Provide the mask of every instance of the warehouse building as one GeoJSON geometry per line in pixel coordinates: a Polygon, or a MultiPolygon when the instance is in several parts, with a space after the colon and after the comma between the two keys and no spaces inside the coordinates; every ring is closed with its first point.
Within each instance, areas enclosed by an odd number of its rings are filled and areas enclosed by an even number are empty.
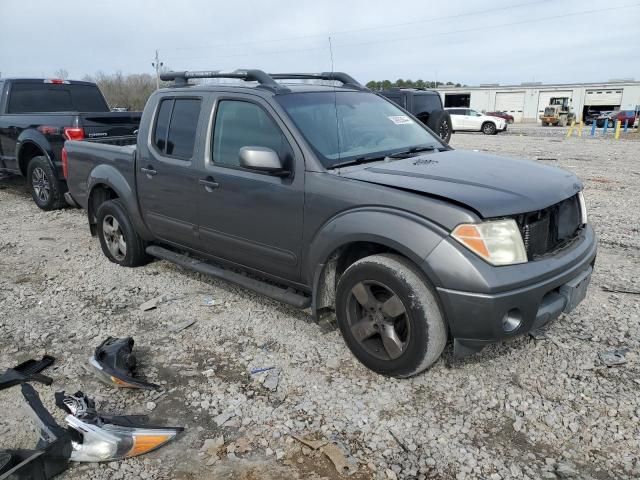
{"type": "Polygon", "coordinates": [[[442,97],[445,107],[467,107],[480,112],[505,111],[513,116],[515,122],[531,123],[540,122],[539,118],[551,97],[568,97],[578,121],[584,119],[588,111],[625,110],[640,110],[640,82],[629,80],[613,80],[608,82],[576,84],[543,84],[539,82],[523,83],[519,85],[502,86],[498,84],[486,84],[475,87],[441,87],[437,89],[442,97]]]}

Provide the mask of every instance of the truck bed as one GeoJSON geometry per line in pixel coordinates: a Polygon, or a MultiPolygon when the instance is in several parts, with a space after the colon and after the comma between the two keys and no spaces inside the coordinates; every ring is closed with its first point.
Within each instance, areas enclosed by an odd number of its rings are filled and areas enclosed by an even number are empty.
{"type": "Polygon", "coordinates": [[[108,170],[122,176],[128,185],[135,185],[135,178],[136,136],[126,136],[107,139],[99,139],[80,141],[65,141],[65,147],[68,157],[68,174],[67,181],[69,192],[73,198],[82,208],[86,209],[88,200],[88,189],[87,180],[92,172],[104,171],[108,170]],[[126,145],[126,141],[133,144],[126,145]]]}

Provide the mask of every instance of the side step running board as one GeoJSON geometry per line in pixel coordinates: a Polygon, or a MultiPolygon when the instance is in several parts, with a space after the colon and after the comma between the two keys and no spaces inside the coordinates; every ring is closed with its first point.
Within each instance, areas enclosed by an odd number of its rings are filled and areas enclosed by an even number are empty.
{"type": "Polygon", "coordinates": [[[238,285],[260,294],[301,309],[309,307],[311,303],[311,298],[307,296],[297,293],[289,289],[276,286],[269,283],[246,276],[237,273],[208,263],[202,260],[197,259],[154,245],[146,247],[146,252],[150,255],[157,258],[163,259],[176,264],[193,271],[215,277],[238,285]]]}

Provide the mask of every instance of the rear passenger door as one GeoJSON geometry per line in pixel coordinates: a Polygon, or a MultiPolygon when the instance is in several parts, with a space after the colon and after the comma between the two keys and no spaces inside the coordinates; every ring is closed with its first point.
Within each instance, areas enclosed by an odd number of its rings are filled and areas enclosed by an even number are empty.
{"type": "Polygon", "coordinates": [[[259,96],[244,94],[223,95],[215,95],[204,165],[197,190],[199,198],[198,206],[200,237],[204,251],[210,255],[291,281],[299,281],[302,238],[304,191],[304,160],[301,152],[292,136],[273,108],[259,96]],[[246,146],[269,147],[277,152],[290,174],[284,177],[271,175],[242,168],[239,163],[239,150],[246,146]]]}
{"type": "Polygon", "coordinates": [[[194,248],[198,245],[197,216],[198,186],[198,173],[194,166],[202,155],[201,142],[196,142],[201,124],[202,98],[195,96],[163,97],[156,108],[147,147],[138,152],[136,177],[138,196],[143,216],[148,227],[156,237],[168,242],[188,247],[194,248]]]}

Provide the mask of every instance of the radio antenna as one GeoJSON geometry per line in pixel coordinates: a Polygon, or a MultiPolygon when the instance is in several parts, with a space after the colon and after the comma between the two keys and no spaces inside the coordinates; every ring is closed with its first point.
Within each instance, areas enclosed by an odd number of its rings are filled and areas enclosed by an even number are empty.
{"type": "Polygon", "coordinates": [[[328,39],[330,56],[331,66],[331,71],[333,74],[334,70],[334,60],[333,56],[332,43],[331,36],[329,36],[328,39]]]}
{"type": "MultiPolygon", "coordinates": [[[[333,81],[334,102],[334,106],[336,118],[336,134],[338,161],[340,162],[341,157],[340,134],[340,125],[337,104],[337,97],[335,81],[333,81]]],[[[331,73],[334,74],[334,62],[332,45],[331,36],[328,36],[329,49],[331,66],[331,73]]]]}

